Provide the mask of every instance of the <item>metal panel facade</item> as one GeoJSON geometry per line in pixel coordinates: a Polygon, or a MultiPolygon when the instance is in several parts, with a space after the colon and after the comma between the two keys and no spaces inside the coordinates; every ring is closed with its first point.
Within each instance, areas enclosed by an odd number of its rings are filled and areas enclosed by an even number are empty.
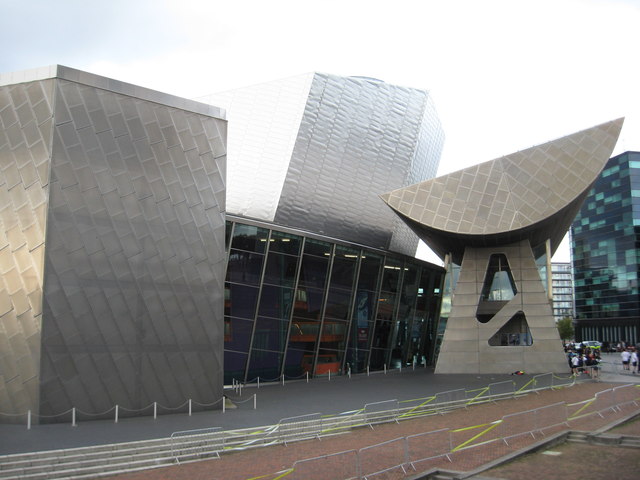
{"type": "MultiPolygon", "coordinates": [[[[434,108],[425,91],[395,86],[377,80],[358,77],[342,77],[316,73],[310,91],[275,218],[276,223],[312,231],[358,243],[388,249],[397,220],[378,197],[390,187],[406,185],[413,176],[424,178],[419,172],[435,174],[443,142],[443,136],[439,123],[430,122],[429,127],[433,129],[431,137],[420,135],[426,110],[434,108]],[[430,140],[429,155],[417,155],[420,138],[430,140]],[[426,171],[422,165],[429,163],[429,167],[426,171]]],[[[418,241],[412,234],[409,240],[395,242],[394,247],[403,253],[414,254],[418,241]]],[[[431,110],[428,117],[431,121],[434,117],[431,110]]]]}
{"type": "Polygon", "coordinates": [[[0,87],[0,412],[12,414],[22,413],[38,404],[44,256],[49,184],[50,141],[53,128],[53,80],[0,87]]]}
{"type": "MultiPolygon", "coordinates": [[[[14,299],[15,287],[4,288],[13,310],[0,313],[3,327],[2,342],[14,345],[16,332],[7,330],[12,315],[20,314],[29,294],[42,304],[42,330],[29,342],[31,359],[37,358],[40,366],[27,371],[39,385],[39,415],[56,415],[72,407],[88,413],[104,412],[116,405],[135,410],[156,402],[169,407],[179,406],[189,399],[209,404],[222,398],[223,350],[224,216],[225,198],[226,120],[180,108],[175,98],[155,92],[152,102],[130,95],[136,88],[79,72],[66,78],[82,78],[82,83],[61,78],[2,87],[3,92],[20,88],[28,92],[54,85],[54,101],[46,100],[54,109],[54,128],[42,147],[24,133],[27,153],[51,150],[42,172],[51,172],[49,196],[27,192],[21,195],[31,201],[10,207],[21,224],[2,222],[6,238],[23,231],[26,251],[44,263],[44,285],[41,292],[22,287],[24,293],[14,299]],[[47,217],[46,243],[28,240],[29,227],[44,230],[39,221],[28,218],[47,217]]],[[[3,181],[13,197],[39,165],[38,160],[21,176],[21,185],[9,186],[15,167],[13,126],[4,120],[11,114],[4,113],[2,127],[2,149],[3,181]]],[[[6,244],[12,254],[4,256],[18,265],[15,276],[25,284],[29,266],[18,245],[6,244]]],[[[3,395],[0,411],[25,412],[25,405],[38,412],[37,396],[15,405],[3,395]]],[[[14,110],[19,118],[22,103],[2,93],[0,111],[14,110]]],[[[30,100],[31,111],[42,107],[30,100]]],[[[26,355],[13,352],[15,362],[26,355]]]]}

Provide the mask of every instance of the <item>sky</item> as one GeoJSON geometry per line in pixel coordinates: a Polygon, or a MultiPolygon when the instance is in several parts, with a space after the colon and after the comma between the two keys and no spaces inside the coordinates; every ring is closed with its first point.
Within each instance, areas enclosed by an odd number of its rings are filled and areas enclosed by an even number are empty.
{"type": "MultiPolygon", "coordinates": [[[[205,0],[0,0],[0,73],[60,64],[187,98],[195,97],[314,71],[346,76],[355,75],[374,77],[393,84],[430,91],[447,137],[438,174],[442,175],[579,131],[624,116],[626,121],[614,153],[640,149],[640,39],[637,30],[640,20],[640,0],[205,0]]],[[[570,261],[566,238],[552,260],[570,261]]],[[[428,250],[420,249],[419,256],[441,264],[428,250]]]]}

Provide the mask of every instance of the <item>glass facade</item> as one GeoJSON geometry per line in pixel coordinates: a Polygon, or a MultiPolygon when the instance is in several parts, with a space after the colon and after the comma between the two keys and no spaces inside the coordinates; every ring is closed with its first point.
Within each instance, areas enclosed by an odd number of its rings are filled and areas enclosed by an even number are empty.
{"type": "Polygon", "coordinates": [[[640,302],[638,287],[640,232],[640,152],[626,152],[610,159],[590,192],[580,212],[571,227],[575,293],[576,325],[576,339],[612,342],[624,341],[634,344],[640,341],[640,302]]]}
{"type": "Polygon", "coordinates": [[[552,285],[553,307],[553,312],[556,322],[566,317],[574,318],[573,305],[573,276],[571,267],[571,263],[552,263],[552,285]]]}
{"type": "Polygon", "coordinates": [[[226,242],[228,258],[225,287],[225,384],[235,381],[272,381],[282,378],[301,378],[305,376],[353,373],[417,364],[432,364],[438,314],[445,269],[404,255],[364,247],[291,230],[285,231],[271,224],[228,216],[226,242]]]}

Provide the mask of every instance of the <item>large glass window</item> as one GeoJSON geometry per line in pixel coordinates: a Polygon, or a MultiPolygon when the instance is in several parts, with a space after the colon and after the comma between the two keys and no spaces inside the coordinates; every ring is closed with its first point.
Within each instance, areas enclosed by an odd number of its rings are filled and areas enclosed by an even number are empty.
{"type": "Polygon", "coordinates": [[[253,319],[255,316],[255,311],[258,294],[258,287],[248,286],[230,283],[226,283],[225,288],[225,316],[229,316],[248,319],[253,319]]]}
{"type": "Polygon", "coordinates": [[[295,283],[296,271],[298,261],[298,257],[277,253],[269,253],[264,276],[264,282],[268,284],[292,287],[295,283]]]}
{"type": "Polygon", "coordinates": [[[259,315],[285,320],[289,319],[293,305],[294,299],[294,290],[290,288],[274,286],[272,285],[264,285],[262,289],[261,299],[260,297],[259,315]]]}
{"type": "Polygon", "coordinates": [[[226,280],[231,282],[255,285],[259,285],[261,277],[264,255],[250,252],[235,250],[231,250],[228,263],[226,280]]]}
{"type": "Polygon", "coordinates": [[[236,249],[257,252],[265,252],[268,234],[268,229],[253,226],[236,223],[234,228],[231,246],[236,249]]]}

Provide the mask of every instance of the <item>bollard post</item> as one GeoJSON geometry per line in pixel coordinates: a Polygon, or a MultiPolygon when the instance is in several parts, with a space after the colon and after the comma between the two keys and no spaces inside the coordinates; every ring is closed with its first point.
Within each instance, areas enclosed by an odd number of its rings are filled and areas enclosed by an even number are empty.
{"type": "Polygon", "coordinates": [[[399,373],[403,372],[402,371],[402,364],[400,364],[399,367],[399,373]]]}
{"type": "Polygon", "coordinates": [[[242,385],[240,382],[238,385],[238,393],[241,398],[242,395],[242,385]]]}
{"type": "Polygon", "coordinates": [[[367,374],[368,377],[370,373],[370,368],[368,364],[367,366],[367,370],[366,368],[367,374]]]}
{"type": "Polygon", "coordinates": [[[119,407],[117,404],[115,407],[115,422],[113,423],[118,423],[119,407]]]}
{"type": "Polygon", "coordinates": [[[309,373],[307,370],[306,375],[306,383],[309,383],[309,373]]]}
{"type": "Polygon", "coordinates": [[[257,394],[254,393],[254,410],[256,410],[257,406],[257,394]]]}
{"type": "Polygon", "coordinates": [[[349,365],[348,372],[348,377],[350,380],[351,376],[351,368],[349,365]]]}
{"type": "Polygon", "coordinates": [[[188,401],[188,415],[191,416],[192,414],[192,401],[190,398],[188,401]]]}
{"type": "Polygon", "coordinates": [[[384,374],[386,375],[387,371],[386,364],[383,365],[384,374]]]}
{"type": "Polygon", "coordinates": [[[154,420],[157,419],[157,402],[154,402],[154,420]]]}
{"type": "Polygon", "coordinates": [[[258,375],[257,380],[257,387],[259,390],[260,386],[260,379],[258,375]]]}
{"type": "Polygon", "coordinates": [[[284,386],[285,380],[285,376],[283,372],[282,377],[282,386],[284,386]]]}
{"type": "Polygon", "coordinates": [[[223,394],[222,403],[222,413],[224,414],[226,411],[226,398],[223,394]]]}
{"type": "Polygon", "coordinates": [[[76,409],[74,406],[72,409],[72,426],[75,427],[77,426],[76,419],[76,409]]]}
{"type": "Polygon", "coordinates": [[[28,410],[27,417],[27,429],[30,430],[31,428],[31,410],[28,410]]]}
{"type": "Polygon", "coordinates": [[[331,378],[331,371],[329,368],[328,375],[328,379],[330,382],[331,378]]]}

